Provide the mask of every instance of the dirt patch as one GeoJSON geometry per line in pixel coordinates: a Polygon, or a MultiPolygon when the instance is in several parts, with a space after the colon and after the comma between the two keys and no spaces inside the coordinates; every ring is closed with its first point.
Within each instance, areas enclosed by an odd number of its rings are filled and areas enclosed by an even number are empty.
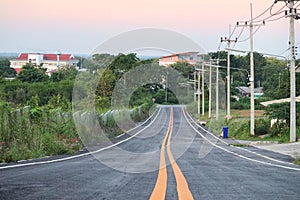
{"type": "MultiPolygon", "coordinates": [[[[237,118],[250,118],[250,110],[231,110],[231,113],[232,117],[237,118]]],[[[264,110],[255,110],[255,117],[264,117],[265,110],[264,112],[264,110]]]]}

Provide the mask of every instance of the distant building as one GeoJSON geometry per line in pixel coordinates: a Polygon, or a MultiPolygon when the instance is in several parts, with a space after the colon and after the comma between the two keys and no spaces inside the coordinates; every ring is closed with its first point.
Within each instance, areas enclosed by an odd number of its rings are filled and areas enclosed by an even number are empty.
{"type": "Polygon", "coordinates": [[[174,64],[177,62],[186,62],[192,65],[195,65],[197,62],[202,61],[202,55],[199,54],[199,52],[184,52],[186,53],[181,53],[173,54],[165,56],[160,57],[159,60],[159,65],[167,67],[172,64],[174,64]]]}
{"type": "Polygon", "coordinates": [[[15,70],[18,74],[21,70],[23,65],[27,63],[31,63],[38,66],[42,65],[42,68],[46,68],[47,69],[46,74],[50,75],[54,72],[58,70],[58,67],[63,66],[77,66],[79,60],[78,60],[71,54],[59,54],[61,53],[55,54],[51,54],[31,53],[22,53],[15,59],[10,61],[10,67],[15,69],[15,70]]]}
{"type": "MultiPolygon", "coordinates": [[[[236,87],[237,91],[238,90],[240,98],[241,97],[250,97],[250,89],[251,88],[247,87],[239,86],[241,87],[236,87]]],[[[259,88],[255,88],[254,91],[254,98],[256,99],[260,98],[263,94],[263,87],[257,87],[259,88]]]]}

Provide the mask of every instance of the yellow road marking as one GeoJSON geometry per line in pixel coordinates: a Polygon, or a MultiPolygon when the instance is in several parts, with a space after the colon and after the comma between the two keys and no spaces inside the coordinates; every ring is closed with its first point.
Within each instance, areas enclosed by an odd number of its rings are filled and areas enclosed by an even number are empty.
{"type": "Polygon", "coordinates": [[[158,176],[155,187],[151,195],[150,200],[164,200],[165,198],[166,191],[167,185],[167,171],[165,157],[165,147],[166,143],[171,127],[171,117],[170,119],[168,129],[164,138],[163,142],[161,146],[160,157],[160,166],[158,174],[158,176]]]}
{"type": "Polygon", "coordinates": [[[167,145],[167,151],[170,162],[175,176],[177,187],[178,199],[181,200],[192,200],[194,199],[192,194],[190,190],[189,189],[188,184],[181,170],[177,164],[172,154],[170,144],[172,143],[170,143],[173,131],[173,108],[171,111],[171,118],[172,124],[169,135],[167,145]]]}
{"type": "Polygon", "coordinates": [[[167,151],[170,162],[175,176],[177,187],[178,199],[181,200],[192,200],[194,199],[189,189],[188,184],[181,170],[177,164],[171,152],[170,143],[173,130],[173,108],[171,108],[170,113],[170,118],[167,132],[165,137],[161,146],[160,157],[160,168],[158,174],[158,176],[155,187],[151,195],[150,200],[163,200],[165,199],[167,184],[167,171],[165,159],[165,150],[166,140],[167,142],[167,151]]]}

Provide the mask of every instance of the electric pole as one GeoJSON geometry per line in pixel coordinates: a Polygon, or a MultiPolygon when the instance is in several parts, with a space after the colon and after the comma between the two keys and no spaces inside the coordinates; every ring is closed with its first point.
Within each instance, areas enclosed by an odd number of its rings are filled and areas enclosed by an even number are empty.
{"type": "Polygon", "coordinates": [[[205,62],[202,62],[202,114],[204,117],[205,113],[205,97],[204,94],[205,96],[204,87],[204,83],[205,85],[204,78],[204,72],[205,62]]]}
{"type": "Polygon", "coordinates": [[[198,107],[198,113],[200,116],[200,71],[198,68],[198,88],[197,92],[198,96],[198,103],[197,101],[198,107]]]}
{"type": "Polygon", "coordinates": [[[196,94],[197,96],[196,91],[196,69],[195,67],[194,76],[194,102],[196,102],[196,94]]]}
{"type": "MultiPolygon", "coordinates": [[[[215,88],[216,102],[216,111],[215,116],[218,121],[219,117],[219,62],[222,61],[226,61],[226,59],[222,59],[216,58],[218,59],[210,59],[210,73],[211,71],[212,64],[216,64],[216,81],[215,85],[216,84],[215,88]]],[[[210,93],[212,92],[211,89],[211,83],[212,81],[210,77],[210,93]]],[[[210,105],[210,108],[209,109],[211,113],[211,104],[210,105]]],[[[209,101],[211,102],[211,96],[210,94],[210,99],[209,101]]],[[[210,76],[211,78],[211,75],[210,76]]]]}
{"type": "Polygon", "coordinates": [[[250,30],[250,75],[249,79],[250,85],[250,135],[255,135],[255,109],[254,90],[255,85],[254,72],[254,62],[253,43],[253,27],[256,26],[260,26],[265,25],[265,22],[263,20],[263,24],[254,24],[253,21],[252,7],[252,3],[251,2],[250,7],[251,19],[249,25],[248,22],[243,23],[245,24],[240,25],[239,21],[236,26],[249,26],[250,30]]]}
{"type": "Polygon", "coordinates": [[[211,59],[210,58],[210,62],[209,75],[209,107],[208,118],[211,118],[212,104],[212,65],[211,67],[212,63],[211,59]]]}
{"type": "Polygon", "coordinates": [[[251,135],[255,135],[255,110],[254,93],[254,89],[255,85],[254,78],[254,62],[253,45],[253,21],[252,6],[252,2],[250,5],[251,18],[250,25],[250,63],[250,75],[251,73],[250,82],[250,92],[251,96],[250,101],[250,133],[251,135]]]}
{"type": "Polygon", "coordinates": [[[295,29],[294,25],[295,19],[299,19],[296,8],[294,8],[294,2],[300,1],[298,0],[276,0],[275,3],[279,1],[285,1],[289,6],[289,10],[285,12],[286,16],[290,18],[289,29],[289,38],[290,58],[290,108],[290,142],[295,142],[296,140],[296,88],[295,67],[295,48],[296,50],[295,43],[295,29]]]}
{"type": "Polygon", "coordinates": [[[229,25],[229,38],[225,37],[224,40],[221,36],[221,42],[227,42],[228,47],[227,56],[227,119],[228,121],[231,117],[230,112],[230,50],[229,50],[231,46],[232,41],[233,42],[237,42],[237,37],[235,40],[231,40],[230,38],[231,34],[231,29],[229,25]]]}

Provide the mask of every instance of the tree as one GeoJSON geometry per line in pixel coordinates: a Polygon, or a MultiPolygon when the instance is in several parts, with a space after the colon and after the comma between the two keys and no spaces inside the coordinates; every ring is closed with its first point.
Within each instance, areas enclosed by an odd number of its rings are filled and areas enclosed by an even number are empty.
{"type": "Polygon", "coordinates": [[[78,73],[77,69],[73,66],[64,66],[66,67],[62,67],[56,72],[55,72],[52,74],[50,79],[54,82],[58,82],[64,80],[73,80],[77,77],[76,76],[78,73]]]}
{"type": "MultiPolygon", "coordinates": [[[[254,73],[255,83],[255,87],[261,86],[261,84],[264,80],[263,74],[264,68],[266,65],[266,59],[263,55],[256,52],[254,52],[254,73]]],[[[250,66],[250,53],[249,52],[245,58],[246,60],[246,65],[250,66]]]]}
{"type": "Polygon", "coordinates": [[[0,60],[0,77],[7,78],[15,77],[16,75],[16,71],[12,68],[10,67],[10,63],[9,59],[5,58],[5,59],[0,60]]]}
{"type": "Polygon", "coordinates": [[[180,74],[188,79],[189,79],[189,76],[194,70],[193,66],[186,62],[176,62],[175,64],[171,64],[170,67],[171,67],[178,71],[180,74]]]}
{"type": "Polygon", "coordinates": [[[285,98],[289,97],[290,92],[289,91],[290,85],[289,78],[290,74],[288,70],[286,68],[286,63],[283,61],[273,58],[268,58],[267,61],[266,65],[263,70],[263,77],[264,81],[263,84],[264,96],[270,97],[276,99],[285,98]]]}
{"type": "Polygon", "coordinates": [[[109,66],[109,68],[115,75],[118,80],[124,73],[125,73],[131,69],[137,66],[140,60],[139,59],[136,55],[135,53],[131,53],[126,55],[122,54],[119,54],[112,62],[109,66]]]}
{"type": "Polygon", "coordinates": [[[98,96],[105,97],[109,97],[111,96],[116,82],[116,78],[115,76],[110,69],[106,69],[101,75],[96,91],[96,93],[98,96]]]}
{"type": "Polygon", "coordinates": [[[37,67],[29,63],[28,63],[23,66],[21,71],[20,72],[17,76],[17,80],[18,79],[23,82],[43,82],[49,80],[49,78],[45,73],[46,71],[47,70],[40,67],[37,67]]]}
{"type": "Polygon", "coordinates": [[[90,58],[84,59],[83,63],[83,67],[87,68],[89,70],[87,71],[93,72],[98,71],[96,70],[107,68],[112,62],[115,58],[115,57],[116,56],[105,53],[103,54],[95,54],[90,58]]]}

